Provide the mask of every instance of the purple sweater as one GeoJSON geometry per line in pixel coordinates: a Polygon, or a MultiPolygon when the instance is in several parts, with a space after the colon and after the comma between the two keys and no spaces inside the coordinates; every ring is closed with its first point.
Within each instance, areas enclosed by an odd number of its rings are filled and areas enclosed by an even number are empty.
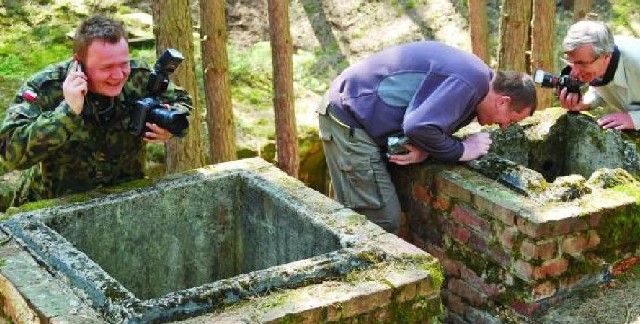
{"type": "Polygon", "coordinates": [[[474,109],[488,93],[493,73],[489,67],[473,54],[435,41],[422,41],[392,47],[372,55],[356,63],[345,70],[333,81],[329,91],[329,99],[336,117],[350,126],[363,129],[386,151],[386,137],[403,132],[411,142],[426,151],[432,156],[443,161],[457,161],[462,155],[464,149],[462,143],[450,135],[472,121],[476,114],[474,109]]]}

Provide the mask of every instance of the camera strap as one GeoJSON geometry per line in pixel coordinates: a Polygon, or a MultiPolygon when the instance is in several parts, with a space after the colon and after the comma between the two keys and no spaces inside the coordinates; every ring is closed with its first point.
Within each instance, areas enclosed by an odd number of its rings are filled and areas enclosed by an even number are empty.
{"type": "Polygon", "coordinates": [[[612,53],[611,59],[603,76],[601,79],[596,79],[589,83],[592,86],[605,86],[612,81],[614,77],[620,60],[621,54],[617,46],[614,46],[614,50],[612,53]]]}
{"type": "Polygon", "coordinates": [[[90,99],[88,95],[85,99],[86,108],[88,108],[86,114],[85,114],[83,109],[83,117],[94,120],[98,126],[102,126],[109,125],[116,114],[115,103],[115,97],[108,97],[96,96],[90,99]]]}

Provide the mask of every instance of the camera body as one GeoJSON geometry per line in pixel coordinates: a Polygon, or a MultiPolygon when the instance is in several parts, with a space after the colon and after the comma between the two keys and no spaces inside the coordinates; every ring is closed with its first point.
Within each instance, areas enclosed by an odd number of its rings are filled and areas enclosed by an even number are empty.
{"type": "Polygon", "coordinates": [[[147,89],[152,96],[143,98],[135,101],[130,114],[129,129],[132,133],[142,137],[147,130],[146,125],[147,122],[155,124],[162,128],[166,129],[176,136],[181,137],[185,135],[184,131],[188,128],[189,124],[187,117],[190,112],[172,108],[168,109],[156,98],[166,91],[169,84],[169,75],[174,72],[177,67],[184,59],[182,55],[179,51],[169,48],[158,59],[150,76],[148,82],[147,89]]]}
{"type": "Polygon", "coordinates": [[[555,88],[559,90],[566,88],[568,93],[580,93],[580,89],[583,84],[579,79],[573,77],[568,74],[562,74],[558,76],[546,72],[540,69],[536,69],[534,73],[534,82],[545,88],[555,88]]]}
{"type": "Polygon", "coordinates": [[[388,148],[386,153],[387,159],[391,155],[402,155],[410,152],[403,146],[409,142],[409,138],[403,135],[399,135],[397,136],[389,136],[387,139],[387,144],[388,148]]]}

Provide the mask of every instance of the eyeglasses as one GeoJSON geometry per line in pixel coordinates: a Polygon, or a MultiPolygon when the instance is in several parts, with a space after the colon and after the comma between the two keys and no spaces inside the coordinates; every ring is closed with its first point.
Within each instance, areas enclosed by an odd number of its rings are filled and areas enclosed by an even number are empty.
{"type": "Polygon", "coordinates": [[[573,67],[576,66],[579,68],[586,68],[590,65],[596,62],[602,56],[600,56],[595,58],[590,62],[582,62],[578,61],[574,62],[570,61],[565,57],[563,57],[561,58],[562,62],[563,62],[569,66],[573,67]]]}

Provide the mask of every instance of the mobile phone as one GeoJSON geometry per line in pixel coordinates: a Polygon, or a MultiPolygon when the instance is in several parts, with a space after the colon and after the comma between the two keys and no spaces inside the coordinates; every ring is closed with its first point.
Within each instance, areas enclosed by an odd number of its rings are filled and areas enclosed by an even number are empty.
{"type": "Polygon", "coordinates": [[[80,62],[79,58],[77,54],[74,54],[74,59],[77,63],[77,72],[83,72],[83,65],[81,61],[80,62]]]}

